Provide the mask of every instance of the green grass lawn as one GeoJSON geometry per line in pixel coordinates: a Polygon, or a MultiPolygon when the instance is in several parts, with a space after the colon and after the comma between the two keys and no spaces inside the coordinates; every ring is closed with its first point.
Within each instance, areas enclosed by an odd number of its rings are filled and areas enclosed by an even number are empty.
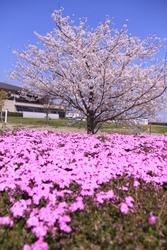
{"type": "MultiPolygon", "coordinates": [[[[22,125],[41,126],[46,126],[44,119],[40,118],[31,118],[13,117],[8,117],[8,118],[7,122],[10,124],[22,125]]],[[[108,133],[118,133],[129,134],[133,133],[132,129],[130,129],[125,125],[118,126],[114,123],[104,123],[101,129],[99,130],[108,133]]],[[[71,123],[73,122],[69,119],[65,119],[61,118],[59,119],[51,119],[50,123],[49,124],[50,127],[56,127],[54,128],[66,126],[65,125],[65,123],[71,123]]],[[[153,134],[163,134],[167,133],[167,126],[152,125],[152,129],[151,129],[153,134]]],[[[141,128],[141,133],[147,133],[149,134],[150,129],[150,125],[142,125],[141,128]]],[[[80,123],[78,121],[78,123],[72,126],[73,127],[80,127],[80,123]]],[[[86,121],[83,121],[83,123],[86,127],[86,121]]]]}
{"type": "MultiPolygon", "coordinates": [[[[31,118],[13,117],[8,117],[7,122],[7,123],[11,124],[24,125],[44,126],[46,125],[46,122],[41,118],[31,118]]],[[[51,119],[49,123],[49,126],[54,127],[60,127],[65,126],[65,122],[66,123],[72,124],[72,120],[63,118],[59,118],[61,119],[51,119]]],[[[116,124],[112,123],[110,124],[104,124],[103,127],[105,129],[114,129],[119,128],[116,124]]],[[[72,127],[78,127],[80,126],[80,122],[79,121],[72,127]]],[[[83,121],[83,123],[86,127],[86,121],[83,121]]]]}
{"type": "MultiPolygon", "coordinates": [[[[11,124],[22,124],[26,125],[24,124],[31,125],[38,125],[43,126],[47,124],[45,123],[44,119],[40,118],[30,118],[14,117],[8,117],[8,118],[7,122],[11,124]]],[[[69,121],[68,119],[52,119],[50,122],[50,126],[58,127],[60,126],[64,126],[65,121],[66,122],[70,122],[69,121]]]]}

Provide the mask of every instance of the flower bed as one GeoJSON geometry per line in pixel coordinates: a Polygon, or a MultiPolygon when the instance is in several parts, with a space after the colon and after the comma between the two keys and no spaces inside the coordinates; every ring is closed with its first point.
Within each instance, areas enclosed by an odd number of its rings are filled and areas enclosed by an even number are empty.
{"type": "MultiPolygon", "coordinates": [[[[49,249],[49,244],[47,238],[50,233],[53,237],[57,231],[58,234],[72,234],[73,230],[73,214],[87,210],[87,204],[86,200],[90,199],[96,210],[108,202],[124,217],[133,214],[138,214],[139,210],[139,206],[150,226],[155,225],[161,214],[158,217],[157,211],[153,210],[150,204],[150,211],[145,211],[144,207],[140,206],[137,195],[140,188],[146,189],[148,185],[153,185],[156,190],[162,190],[167,180],[167,138],[163,136],[150,136],[146,135],[136,136],[128,136],[115,134],[111,135],[91,135],[72,133],[67,134],[44,131],[28,130],[8,131],[0,137],[0,191],[8,196],[10,209],[0,212],[0,225],[8,225],[11,231],[21,218],[25,221],[24,230],[34,235],[33,242],[25,241],[23,246],[24,250],[33,249],[49,249]]],[[[94,228],[98,230],[98,225],[94,228]]]]}

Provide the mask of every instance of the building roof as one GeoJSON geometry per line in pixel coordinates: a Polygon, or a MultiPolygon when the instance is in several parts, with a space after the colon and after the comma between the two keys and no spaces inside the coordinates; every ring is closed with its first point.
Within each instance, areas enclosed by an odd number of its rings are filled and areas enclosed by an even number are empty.
{"type": "Polygon", "coordinates": [[[21,91],[22,88],[20,87],[5,83],[0,82],[0,90],[4,89],[2,90],[6,91],[10,91],[14,92],[21,91]]]}

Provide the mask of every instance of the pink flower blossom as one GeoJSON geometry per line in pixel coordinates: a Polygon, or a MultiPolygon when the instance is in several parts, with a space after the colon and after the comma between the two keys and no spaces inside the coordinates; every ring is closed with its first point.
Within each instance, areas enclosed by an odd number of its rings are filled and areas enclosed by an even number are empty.
{"type": "Polygon", "coordinates": [[[46,236],[48,229],[46,226],[42,225],[39,225],[35,227],[31,230],[32,232],[33,233],[37,236],[35,237],[39,237],[37,238],[41,237],[46,236]]]}
{"type": "Polygon", "coordinates": [[[12,204],[13,202],[14,204],[15,200],[11,195],[9,199],[12,204]]]}
{"type": "Polygon", "coordinates": [[[38,241],[37,241],[33,244],[31,246],[32,250],[48,250],[49,248],[48,243],[43,241],[43,237],[40,237],[38,241]]]}
{"type": "MultiPolygon", "coordinates": [[[[86,208],[83,202],[84,196],[92,196],[97,202],[97,206],[104,203],[105,200],[111,200],[111,202],[119,202],[119,196],[115,195],[112,189],[106,192],[94,192],[99,189],[101,184],[106,184],[113,178],[117,179],[117,175],[123,176],[126,172],[130,177],[132,173],[135,180],[133,184],[134,188],[140,185],[139,179],[147,183],[157,183],[157,187],[162,185],[166,181],[167,165],[167,159],[162,157],[162,151],[166,146],[166,142],[162,136],[152,137],[145,135],[137,138],[132,136],[114,135],[105,135],[109,139],[101,142],[98,135],[91,135],[72,133],[67,134],[33,130],[17,130],[13,136],[12,132],[7,132],[7,136],[1,135],[0,145],[2,162],[0,160],[0,191],[10,190],[9,195],[13,217],[24,217],[28,211],[29,217],[26,222],[27,227],[31,229],[34,234],[39,237],[47,234],[48,229],[54,228],[55,222],[58,222],[59,229],[68,233],[71,231],[70,225],[66,225],[70,222],[69,212],[73,212],[86,208]],[[139,152],[139,145],[144,145],[145,143],[152,148],[152,152],[147,154],[147,160],[145,160],[145,153],[139,152]],[[17,201],[13,198],[16,190],[19,186],[18,192],[25,193],[30,197],[26,200],[22,199],[17,201]],[[46,201],[46,205],[39,209],[32,207],[39,204],[42,198],[46,201]],[[75,184],[81,188],[75,192],[69,189],[70,184],[75,184]],[[69,194],[72,199],[72,202],[59,201],[59,198],[65,199],[69,194]],[[157,177],[148,175],[149,170],[156,173],[157,177]],[[125,151],[126,145],[132,150],[130,154],[125,151]],[[19,167],[17,163],[22,163],[19,167]]],[[[129,210],[133,212],[134,202],[132,196],[127,196],[124,201],[120,204],[120,210],[123,214],[127,214],[129,210]]],[[[41,239],[33,244],[30,248],[39,249],[47,244],[41,239]]],[[[2,225],[13,225],[13,221],[0,219],[2,225]]],[[[151,224],[156,222],[157,217],[150,213],[149,222],[151,224]]],[[[122,190],[128,191],[128,182],[125,186],[121,187],[122,190]]]]}
{"type": "Polygon", "coordinates": [[[120,205],[120,209],[123,214],[127,214],[129,210],[129,209],[126,203],[122,202],[120,205]]]}
{"type": "Polygon", "coordinates": [[[83,200],[72,203],[69,207],[69,210],[73,212],[74,212],[79,209],[79,210],[83,210],[84,209],[84,205],[82,201],[83,200]]]}
{"type": "Polygon", "coordinates": [[[33,216],[31,216],[26,222],[26,224],[28,228],[34,226],[38,226],[39,222],[37,217],[33,216]]]}
{"type": "Polygon", "coordinates": [[[131,196],[129,196],[125,198],[125,203],[126,203],[128,207],[133,208],[133,203],[131,203],[135,201],[134,200],[131,196]]]}
{"type": "Polygon", "coordinates": [[[128,187],[122,186],[122,190],[124,191],[128,191],[128,187]]]}
{"type": "Polygon", "coordinates": [[[159,218],[155,216],[154,217],[153,212],[150,212],[150,214],[149,221],[150,225],[154,225],[155,224],[157,219],[159,218]]]}
{"type": "Polygon", "coordinates": [[[14,217],[24,217],[24,213],[27,209],[27,205],[25,200],[21,199],[21,200],[15,203],[10,209],[10,210],[13,214],[14,217]]]}
{"type": "Polygon", "coordinates": [[[137,181],[134,181],[134,182],[133,186],[136,187],[137,187],[141,184],[137,181]]]}
{"type": "Polygon", "coordinates": [[[96,194],[97,201],[102,204],[103,203],[105,199],[115,199],[116,198],[112,189],[107,192],[100,192],[96,194]]]}
{"type": "Polygon", "coordinates": [[[62,223],[59,223],[60,230],[61,230],[68,233],[71,232],[71,227],[66,224],[65,222],[60,222],[62,223]]]}
{"type": "Polygon", "coordinates": [[[10,225],[11,228],[13,226],[13,222],[9,216],[5,216],[7,217],[0,217],[0,225],[10,225]]]}
{"type": "Polygon", "coordinates": [[[65,215],[59,218],[59,220],[60,224],[62,222],[70,222],[71,220],[70,216],[66,215],[65,215]]]}
{"type": "Polygon", "coordinates": [[[25,244],[23,248],[23,250],[32,250],[32,248],[27,244],[25,244]]]}
{"type": "Polygon", "coordinates": [[[31,199],[27,199],[29,200],[26,200],[26,204],[29,205],[31,205],[32,202],[31,199]]]}

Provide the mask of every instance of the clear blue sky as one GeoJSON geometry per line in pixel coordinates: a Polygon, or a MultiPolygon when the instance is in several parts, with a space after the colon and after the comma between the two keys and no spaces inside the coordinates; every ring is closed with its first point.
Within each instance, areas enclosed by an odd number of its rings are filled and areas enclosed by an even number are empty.
{"type": "MultiPolygon", "coordinates": [[[[10,80],[7,77],[6,71],[12,68],[12,66],[15,62],[15,58],[12,54],[12,49],[23,50],[23,45],[36,44],[37,40],[36,36],[34,35],[34,31],[38,32],[39,34],[44,35],[54,28],[54,22],[51,16],[52,12],[60,7],[64,7],[63,15],[65,16],[74,14],[75,23],[78,24],[79,17],[88,17],[87,25],[90,27],[96,28],[99,21],[104,22],[107,14],[112,18],[114,15],[114,22],[117,28],[120,30],[128,18],[128,32],[143,39],[149,34],[157,33],[155,34],[161,38],[167,38],[167,0],[0,0],[0,82],[4,82],[20,86],[19,82],[10,80]]],[[[162,49],[158,56],[159,59],[164,59],[167,49],[162,49]]],[[[167,114],[165,119],[167,122],[167,114]]]]}

